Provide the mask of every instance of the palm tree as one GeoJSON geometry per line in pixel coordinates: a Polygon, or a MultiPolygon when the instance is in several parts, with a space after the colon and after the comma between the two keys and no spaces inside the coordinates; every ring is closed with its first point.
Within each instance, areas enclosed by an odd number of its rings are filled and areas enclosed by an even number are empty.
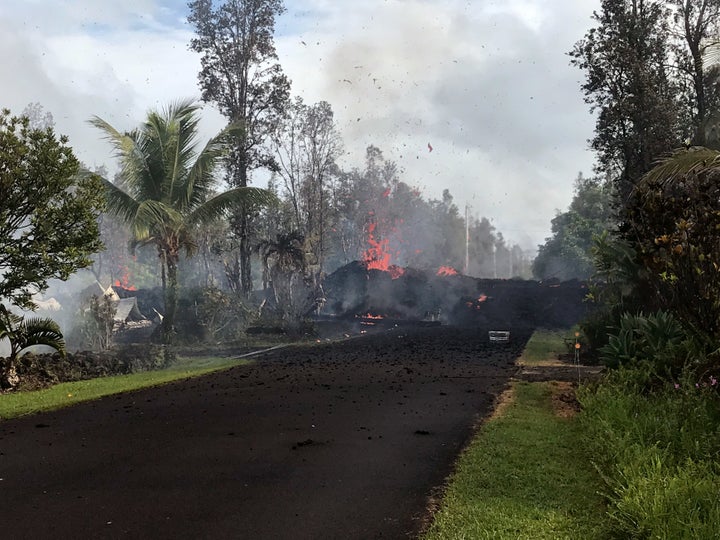
{"type": "Polygon", "coordinates": [[[275,240],[266,240],[259,243],[257,249],[262,257],[265,279],[265,283],[270,279],[277,306],[284,312],[288,313],[292,311],[293,297],[293,287],[294,277],[304,272],[306,260],[303,246],[305,237],[297,231],[277,234],[275,240]]]}
{"type": "Polygon", "coordinates": [[[166,345],[172,341],[175,314],[177,306],[177,266],[181,249],[191,256],[195,248],[193,237],[195,227],[224,215],[229,208],[241,205],[247,206],[268,204],[276,199],[268,190],[248,187],[237,188],[212,196],[216,183],[214,169],[228,149],[230,141],[238,135],[239,128],[230,127],[208,141],[204,148],[198,150],[197,139],[199,106],[191,101],[179,101],[161,112],[151,111],[140,127],[128,133],[122,133],[100,118],[95,117],[89,122],[102,131],[113,146],[120,161],[124,190],[105,179],[109,210],[130,225],[135,246],[152,244],[156,247],[161,263],[165,305],[163,321],[163,338],[166,345]]]}
{"type": "Polygon", "coordinates": [[[62,333],[56,322],[48,318],[32,318],[28,319],[10,312],[4,305],[0,304],[0,341],[5,339],[9,340],[11,349],[10,355],[2,365],[3,371],[0,381],[0,387],[13,387],[19,382],[17,374],[17,361],[22,352],[29,347],[37,345],[44,345],[56,349],[61,355],[65,355],[65,344],[62,333]]]}

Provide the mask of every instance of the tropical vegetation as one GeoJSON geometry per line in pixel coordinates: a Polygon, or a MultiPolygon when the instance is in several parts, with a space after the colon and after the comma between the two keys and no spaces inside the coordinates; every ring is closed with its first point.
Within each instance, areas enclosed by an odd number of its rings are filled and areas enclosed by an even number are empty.
{"type": "Polygon", "coordinates": [[[586,444],[605,483],[604,492],[612,538],[715,538],[720,524],[720,502],[716,495],[720,486],[720,398],[717,381],[720,374],[718,300],[718,250],[720,204],[716,185],[718,177],[718,70],[709,54],[719,41],[720,3],[712,0],[634,1],[604,0],[595,16],[597,24],[572,51],[573,63],[585,71],[584,93],[598,115],[593,147],[598,153],[598,169],[609,177],[617,194],[613,203],[615,225],[595,237],[591,250],[595,271],[591,279],[590,298],[598,308],[581,326],[595,355],[610,369],[600,382],[579,389],[586,444]]]}
{"type": "Polygon", "coordinates": [[[57,323],[51,319],[34,317],[29,318],[10,312],[4,305],[0,304],[0,342],[7,340],[10,345],[10,353],[8,357],[0,360],[0,388],[14,387],[19,381],[17,373],[17,362],[20,355],[31,347],[41,345],[53,348],[65,355],[65,342],[61,331],[57,323]]]}
{"type": "Polygon", "coordinates": [[[47,289],[48,281],[53,278],[66,279],[77,270],[91,265],[91,255],[102,248],[97,221],[105,203],[99,181],[94,175],[79,175],[80,164],[64,136],[58,137],[51,125],[43,127],[32,124],[27,116],[12,116],[8,109],[0,111],[0,229],[0,301],[26,308],[33,308],[32,296],[47,289]]]}
{"type": "Polygon", "coordinates": [[[130,226],[134,246],[153,244],[161,263],[162,284],[165,295],[165,311],[163,318],[163,334],[166,345],[172,341],[178,292],[178,266],[181,249],[191,255],[196,249],[194,233],[196,226],[213,221],[233,208],[243,204],[268,204],[275,198],[265,190],[249,187],[239,187],[217,194],[212,191],[217,185],[216,166],[225,155],[236,133],[235,128],[229,128],[207,142],[203,148],[199,150],[197,138],[199,106],[189,101],[181,101],[170,106],[162,112],[152,111],[140,127],[128,133],[122,133],[97,116],[91,121],[112,144],[121,162],[121,186],[104,179],[109,210],[130,226]]]}

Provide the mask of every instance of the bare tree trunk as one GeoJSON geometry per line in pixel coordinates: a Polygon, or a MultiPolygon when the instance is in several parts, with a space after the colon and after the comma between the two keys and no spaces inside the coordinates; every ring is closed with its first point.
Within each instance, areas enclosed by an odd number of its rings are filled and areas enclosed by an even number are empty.
{"type": "Polygon", "coordinates": [[[248,215],[246,214],[241,217],[239,256],[240,270],[240,278],[243,294],[248,298],[253,290],[251,270],[251,255],[252,249],[249,232],[250,227],[248,215]]]}
{"type": "Polygon", "coordinates": [[[241,290],[240,267],[239,257],[233,256],[233,262],[223,261],[223,264],[227,282],[231,291],[237,293],[241,290]]]}

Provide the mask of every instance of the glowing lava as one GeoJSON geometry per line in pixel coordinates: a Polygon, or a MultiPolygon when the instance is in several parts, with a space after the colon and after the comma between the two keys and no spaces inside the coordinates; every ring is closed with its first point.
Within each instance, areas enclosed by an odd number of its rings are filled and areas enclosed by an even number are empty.
{"type": "Polygon", "coordinates": [[[437,274],[439,276],[446,276],[459,275],[459,272],[453,268],[448,266],[442,266],[438,269],[437,274]]]}
{"type": "Polygon", "coordinates": [[[368,225],[368,236],[367,240],[369,245],[368,249],[363,254],[363,262],[368,270],[379,270],[389,272],[393,280],[400,277],[404,274],[405,270],[399,266],[391,264],[391,255],[389,251],[389,241],[387,238],[379,240],[375,237],[375,232],[378,224],[374,222],[368,225]]]}
{"type": "Polygon", "coordinates": [[[488,300],[488,296],[484,294],[481,294],[476,300],[468,302],[466,302],[467,307],[471,309],[481,310],[481,304],[487,301],[488,300]]]}
{"type": "Polygon", "coordinates": [[[115,280],[114,285],[115,287],[122,288],[126,290],[137,291],[136,287],[130,284],[129,271],[127,267],[122,268],[123,273],[122,276],[118,279],[115,280]]]}

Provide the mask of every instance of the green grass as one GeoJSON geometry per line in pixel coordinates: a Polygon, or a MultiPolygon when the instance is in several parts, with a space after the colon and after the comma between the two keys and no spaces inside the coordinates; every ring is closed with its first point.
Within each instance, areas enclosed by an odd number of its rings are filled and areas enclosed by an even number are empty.
{"type": "Polygon", "coordinates": [[[0,395],[0,419],[7,419],[29,414],[56,409],[114,394],[131,391],[204,374],[249,362],[249,360],[240,360],[229,358],[203,357],[179,357],[177,362],[167,369],[106,377],[59,384],[43,390],[12,393],[0,395]]]}
{"type": "Polygon", "coordinates": [[[538,329],[533,334],[527,344],[522,357],[522,362],[526,365],[533,366],[556,360],[558,354],[567,352],[567,347],[564,340],[574,339],[574,331],[570,330],[563,331],[557,330],[538,329]]]}
{"type": "Polygon", "coordinates": [[[689,369],[675,381],[655,382],[651,391],[647,386],[649,365],[638,364],[634,367],[623,367],[608,374],[600,384],[584,388],[578,395],[584,409],[580,419],[588,434],[587,446],[607,483],[608,512],[618,538],[644,538],[681,540],[718,538],[720,527],[720,500],[717,495],[720,488],[720,409],[717,395],[709,378],[699,378],[689,369]]]}
{"type": "Polygon", "coordinates": [[[424,540],[534,539],[601,539],[607,537],[603,501],[599,493],[601,483],[583,450],[583,433],[579,422],[573,418],[560,418],[552,411],[550,383],[518,383],[514,385],[514,400],[502,415],[488,421],[461,457],[439,510],[424,540]]]}

